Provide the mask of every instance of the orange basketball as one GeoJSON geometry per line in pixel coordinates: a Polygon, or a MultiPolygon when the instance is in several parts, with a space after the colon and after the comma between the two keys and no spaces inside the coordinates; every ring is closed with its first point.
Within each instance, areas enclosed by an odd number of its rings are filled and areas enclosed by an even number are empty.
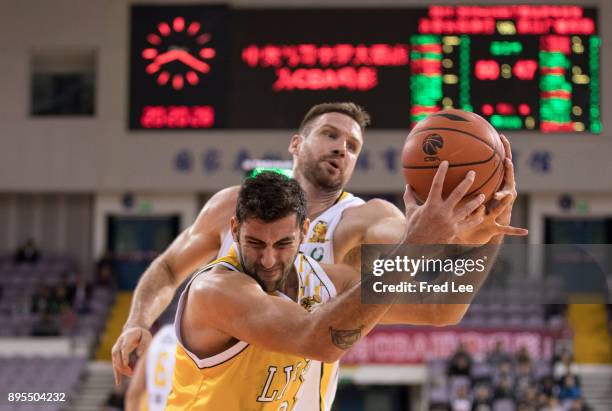
{"type": "Polygon", "coordinates": [[[449,163],[449,168],[444,182],[443,197],[447,196],[465,177],[468,171],[475,170],[475,180],[465,196],[470,196],[481,193],[485,195],[487,202],[501,185],[504,174],[503,162],[505,155],[503,144],[496,130],[483,118],[473,113],[455,109],[446,109],[430,115],[417,123],[406,139],[402,153],[402,161],[405,179],[421,201],[427,198],[434,176],[440,163],[446,159],[449,163]]]}

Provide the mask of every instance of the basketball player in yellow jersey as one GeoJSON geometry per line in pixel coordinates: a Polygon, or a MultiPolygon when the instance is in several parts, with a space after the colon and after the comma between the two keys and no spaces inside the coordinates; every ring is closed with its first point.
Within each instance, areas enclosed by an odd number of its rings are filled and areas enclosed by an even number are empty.
{"type": "Polygon", "coordinates": [[[178,342],[175,370],[167,410],[217,411],[293,410],[298,400],[302,409],[330,409],[323,394],[328,381],[321,372],[311,373],[317,362],[336,362],[347,349],[393,310],[402,310],[401,306],[390,306],[397,294],[388,296],[384,304],[361,304],[360,276],[348,265],[325,265],[323,269],[314,259],[298,253],[300,244],[308,231],[304,196],[298,182],[270,171],[245,181],[239,193],[235,215],[231,220],[231,230],[236,246],[231,253],[196,272],[179,300],[175,325],[178,342]]]}
{"type": "MultiPolygon", "coordinates": [[[[430,199],[420,206],[413,204],[408,211],[409,223],[403,213],[393,205],[383,200],[374,199],[364,203],[344,194],[343,188],[350,178],[363,144],[363,133],[369,120],[367,113],[353,103],[332,103],[315,106],[306,114],[297,134],[292,137],[289,148],[294,160],[294,176],[304,191],[307,203],[307,215],[314,223],[303,247],[310,247],[304,252],[326,263],[345,263],[359,268],[359,246],[364,243],[388,244],[403,241],[410,243],[453,243],[474,244],[501,243],[504,235],[526,235],[526,230],[509,226],[513,202],[516,195],[510,147],[503,137],[507,155],[504,187],[495,196],[496,205],[489,204],[489,214],[482,205],[473,213],[461,216],[457,214],[464,205],[444,200],[440,197],[430,199]],[[328,210],[333,210],[333,228],[327,220],[317,225],[328,210]],[[345,203],[350,200],[350,207],[345,203]]],[[[117,381],[121,374],[132,375],[129,359],[131,352],[141,355],[151,339],[148,329],[170,302],[178,286],[195,270],[215,258],[227,237],[228,223],[234,211],[239,188],[231,187],[216,193],[206,204],[193,225],[180,234],[168,249],[154,261],[141,278],[135,292],[130,313],[123,332],[113,347],[113,364],[117,381]]],[[[401,322],[416,324],[446,325],[458,322],[467,309],[467,305],[442,304],[437,306],[422,305],[406,306],[401,322]]],[[[448,163],[442,163],[439,170],[443,180],[448,163]]],[[[468,174],[466,181],[474,178],[468,174]]]]}

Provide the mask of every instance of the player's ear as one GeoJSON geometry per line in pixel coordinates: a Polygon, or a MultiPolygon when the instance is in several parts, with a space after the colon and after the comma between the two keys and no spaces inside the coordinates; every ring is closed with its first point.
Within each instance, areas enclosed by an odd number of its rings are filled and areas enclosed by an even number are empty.
{"type": "Polygon", "coordinates": [[[231,232],[234,242],[239,243],[238,222],[235,216],[232,216],[230,220],[230,226],[231,232]]]}
{"type": "Polygon", "coordinates": [[[288,152],[293,155],[298,155],[303,136],[299,134],[294,134],[291,138],[290,143],[288,148],[288,152]]]}
{"type": "Polygon", "coordinates": [[[302,236],[304,237],[307,235],[310,224],[310,221],[307,217],[304,221],[302,228],[302,236]]]}

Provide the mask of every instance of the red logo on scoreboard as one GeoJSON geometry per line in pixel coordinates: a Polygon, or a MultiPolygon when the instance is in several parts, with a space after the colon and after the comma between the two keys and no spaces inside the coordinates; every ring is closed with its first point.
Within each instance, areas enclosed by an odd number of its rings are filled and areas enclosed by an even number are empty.
{"type": "Polygon", "coordinates": [[[204,75],[210,71],[210,64],[206,61],[213,59],[216,54],[215,49],[205,45],[212,39],[209,33],[202,32],[200,23],[194,21],[187,25],[183,17],[177,16],[170,24],[166,22],[158,23],[156,31],[147,35],[147,41],[150,46],[142,50],[141,56],[149,62],[145,70],[148,74],[156,76],[156,83],[160,86],[171,85],[174,90],[181,90],[188,85],[195,86],[200,82],[200,76],[204,75]],[[174,62],[180,62],[185,68],[177,70],[176,65],[169,65],[174,62]],[[173,41],[169,40],[172,34],[173,41]],[[180,39],[180,44],[175,40],[180,39]]]}

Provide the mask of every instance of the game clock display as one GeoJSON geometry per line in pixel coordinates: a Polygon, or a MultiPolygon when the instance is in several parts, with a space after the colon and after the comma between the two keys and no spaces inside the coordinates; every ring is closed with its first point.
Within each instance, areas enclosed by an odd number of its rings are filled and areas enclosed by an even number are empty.
{"type": "Polygon", "coordinates": [[[327,101],[353,101],[364,106],[373,116],[372,129],[405,129],[429,114],[445,108],[458,108],[476,112],[501,130],[535,130],[545,132],[601,132],[600,99],[600,42],[596,9],[569,5],[542,5],[436,6],[406,9],[250,9],[195,6],[133,6],[131,36],[130,129],[270,128],[294,129],[310,106],[327,101]]]}
{"type": "Polygon", "coordinates": [[[226,118],[229,61],[229,8],[222,6],[133,6],[131,12],[130,106],[129,125],[131,129],[194,129],[227,127],[226,118]]]}

